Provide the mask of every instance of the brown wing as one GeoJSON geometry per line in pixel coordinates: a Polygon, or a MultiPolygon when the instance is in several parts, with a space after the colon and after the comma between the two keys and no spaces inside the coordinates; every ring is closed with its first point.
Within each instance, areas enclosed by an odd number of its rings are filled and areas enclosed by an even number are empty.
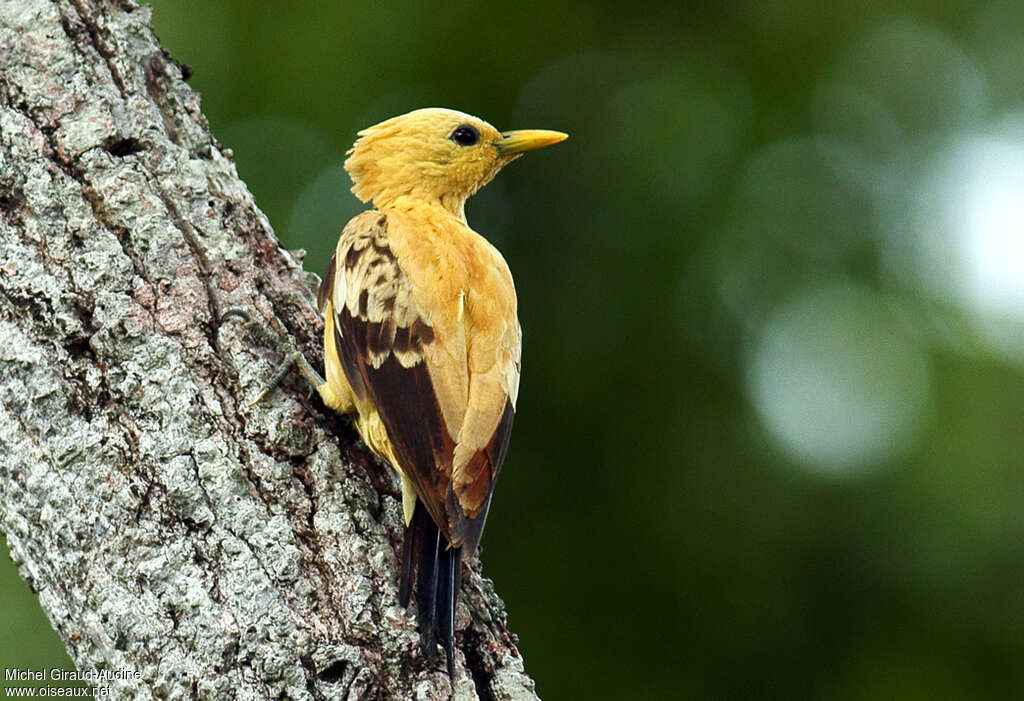
{"type": "Polygon", "coordinates": [[[327,302],[331,297],[336,274],[336,257],[333,253],[329,262],[328,267],[318,288],[317,299],[318,311],[323,315],[327,302]]]}
{"type": "Polygon", "coordinates": [[[343,233],[335,256],[337,270],[331,295],[336,337],[344,371],[353,388],[363,387],[385,427],[401,470],[412,483],[419,498],[451,544],[466,546],[470,555],[476,547],[486,518],[491,493],[507,447],[514,411],[509,400],[485,446],[475,451],[459,474],[472,475],[471,483],[452,486],[452,465],[463,415],[467,413],[469,370],[464,342],[439,337],[430,322],[431,316],[414,293],[413,287],[394,254],[389,241],[387,215],[369,211],[351,221],[343,233]]]}

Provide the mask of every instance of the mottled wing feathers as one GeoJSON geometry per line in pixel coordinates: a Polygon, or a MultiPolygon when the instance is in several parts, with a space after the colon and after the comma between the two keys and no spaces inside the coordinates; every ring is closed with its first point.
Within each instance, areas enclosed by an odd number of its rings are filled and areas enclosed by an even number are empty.
{"type": "Polygon", "coordinates": [[[317,299],[318,311],[323,315],[327,302],[331,299],[336,272],[336,256],[332,254],[326,271],[318,288],[317,299]]]}
{"type": "Polygon", "coordinates": [[[473,552],[482,530],[491,491],[506,450],[514,410],[506,396],[497,397],[496,421],[486,441],[458,466],[458,483],[453,485],[453,463],[465,417],[471,414],[468,389],[472,383],[464,330],[444,321],[445,310],[430,307],[434,300],[417,293],[392,249],[387,215],[369,211],[352,220],[342,234],[334,259],[336,270],[330,291],[321,291],[322,305],[330,298],[334,319],[334,339],[346,377],[354,390],[364,389],[384,426],[400,468],[413,485],[420,500],[453,546],[470,545],[473,552]]]}
{"type": "Polygon", "coordinates": [[[448,479],[442,469],[437,468],[453,450],[454,442],[443,427],[425,364],[421,363],[411,367],[403,367],[392,354],[376,367],[362,359],[371,343],[369,327],[344,309],[337,313],[338,323],[336,328],[344,329],[336,340],[341,354],[347,358],[355,358],[354,362],[343,361],[343,369],[355,366],[385,427],[403,473],[412,481],[416,492],[435,521],[441,524],[448,522],[442,495],[446,493],[448,479]]]}
{"type": "Polygon", "coordinates": [[[486,447],[473,455],[464,471],[473,478],[461,489],[461,493],[456,498],[456,489],[450,490],[448,498],[453,501],[457,499],[464,508],[472,508],[473,512],[479,514],[479,518],[463,520],[455,526],[453,536],[456,540],[461,541],[470,553],[475,551],[483,530],[494,484],[502,466],[509,441],[515,412],[510,400],[506,401],[499,423],[486,447]]]}

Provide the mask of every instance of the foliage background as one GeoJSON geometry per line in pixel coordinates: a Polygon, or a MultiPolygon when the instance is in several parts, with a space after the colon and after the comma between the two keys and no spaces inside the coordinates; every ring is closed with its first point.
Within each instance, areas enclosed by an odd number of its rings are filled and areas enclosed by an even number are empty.
{"type": "MultiPolygon", "coordinates": [[[[973,0],[822,3],[805,0],[735,0],[723,3],[340,3],[159,0],[153,7],[155,30],[176,58],[193,67],[206,114],[286,246],[307,248],[306,267],[322,272],[342,224],[363,207],[350,193],[340,163],[359,128],[419,106],[451,106],[482,116],[501,128],[544,127],[568,131],[571,141],[521,159],[469,203],[469,221],[502,249],[516,278],[526,341],[516,430],[483,542],[485,569],[505,599],[528,666],[543,698],[644,699],[992,699],[1024,696],[1024,177],[1024,4],[973,0]]],[[[36,603],[5,557],[0,572],[2,666],[71,666],[36,603]]]]}

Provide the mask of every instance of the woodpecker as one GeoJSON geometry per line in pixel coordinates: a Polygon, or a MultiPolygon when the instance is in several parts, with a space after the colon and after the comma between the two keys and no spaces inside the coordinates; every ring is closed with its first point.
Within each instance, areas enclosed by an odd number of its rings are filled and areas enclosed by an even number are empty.
{"type": "Polygon", "coordinates": [[[430,664],[436,660],[438,642],[444,647],[449,677],[454,678],[454,606],[460,583],[462,561],[472,557],[480,541],[495,484],[508,447],[520,380],[521,335],[514,284],[508,267],[500,252],[466,223],[465,201],[522,153],[566,140],[567,134],[546,130],[500,131],[477,117],[449,109],[427,108],[401,115],[360,131],[344,165],[353,182],[353,194],[374,207],[354,217],[344,227],[318,293],[318,306],[325,319],[323,379],[300,357],[302,368],[328,407],[351,416],[366,445],[392,467],[401,478],[405,529],[399,587],[400,603],[408,608],[415,584],[417,615],[424,655],[430,664]]]}

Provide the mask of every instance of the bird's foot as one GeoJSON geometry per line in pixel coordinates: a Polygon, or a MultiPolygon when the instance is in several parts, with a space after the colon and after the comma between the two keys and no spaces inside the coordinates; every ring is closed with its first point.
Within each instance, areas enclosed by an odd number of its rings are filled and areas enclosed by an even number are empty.
{"type": "Polygon", "coordinates": [[[287,351],[284,359],[275,371],[273,375],[249,404],[251,406],[258,404],[271,392],[277,387],[293,366],[297,366],[301,374],[311,385],[314,390],[318,390],[325,384],[324,380],[309,363],[285,333],[278,334],[259,323],[245,310],[238,308],[232,308],[225,311],[221,317],[222,321],[227,318],[233,316],[242,319],[247,330],[251,332],[267,345],[271,347],[284,347],[287,351]]]}

